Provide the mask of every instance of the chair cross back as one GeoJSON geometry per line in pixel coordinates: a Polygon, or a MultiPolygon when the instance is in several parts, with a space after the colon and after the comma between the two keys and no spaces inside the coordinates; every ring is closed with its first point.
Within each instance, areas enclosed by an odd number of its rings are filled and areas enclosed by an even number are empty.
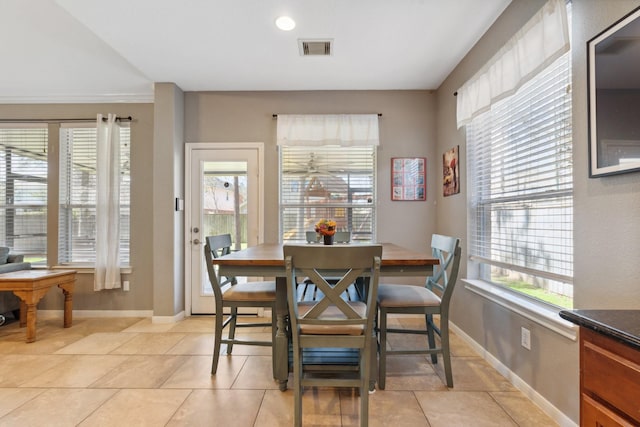
{"type": "MultiPolygon", "coordinates": [[[[337,231],[334,235],[334,243],[351,243],[351,231],[337,231]]],[[[317,243],[321,240],[319,235],[314,231],[305,231],[306,243],[317,243]]]]}
{"type": "MultiPolygon", "coordinates": [[[[287,269],[287,278],[299,276],[306,276],[313,282],[324,295],[311,309],[297,320],[302,324],[324,323],[328,321],[338,325],[357,324],[363,318],[341,296],[354,281],[361,277],[370,277],[375,276],[376,280],[379,273],[381,253],[381,245],[344,247],[334,246],[312,246],[284,245],[285,265],[287,269]],[[318,320],[321,314],[332,304],[344,315],[345,319],[318,320]]],[[[292,305],[297,309],[297,304],[292,305]]]]}
{"type": "MultiPolygon", "coordinates": [[[[220,234],[222,235],[207,236],[205,239],[205,256],[207,267],[213,269],[212,259],[220,257],[231,253],[231,247],[232,243],[230,234],[220,234]]],[[[234,285],[238,283],[235,277],[225,277],[223,281],[221,276],[220,278],[215,274],[209,274],[210,278],[215,278],[216,283],[211,283],[215,293],[216,287],[221,288],[228,284],[234,285]]],[[[214,273],[213,271],[209,273],[214,273]]]]}
{"type": "Polygon", "coordinates": [[[449,267],[456,257],[461,249],[455,239],[446,236],[438,235],[433,235],[432,240],[432,255],[439,260],[439,264],[434,267],[433,275],[427,278],[426,287],[432,291],[434,287],[444,293],[448,287],[449,281],[449,276],[456,277],[458,268],[454,264],[455,271],[452,270],[450,276],[448,272],[449,267]]]}
{"type": "MultiPolygon", "coordinates": [[[[372,273],[371,268],[379,268],[370,263],[374,256],[362,258],[365,262],[357,267],[353,264],[338,280],[335,284],[329,282],[319,269],[314,267],[305,267],[291,268],[294,273],[307,276],[316,286],[321,293],[325,296],[316,302],[309,311],[298,319],[299,324],[309,324],[326,323],[327,319],[318,320],[321,314],[332,304],[336,306],[348,320],[331,320],[332,323],[339,324],[364,324],[365,319],[352,308],[341,296],[346,291],[348,287],[360,277],[371,276],[372,273]]],[[[332,271],[331,282],[337,280],[332,271]]],[[[289,257],[286,262],[291,263],[291,258],[289,257]]]]}

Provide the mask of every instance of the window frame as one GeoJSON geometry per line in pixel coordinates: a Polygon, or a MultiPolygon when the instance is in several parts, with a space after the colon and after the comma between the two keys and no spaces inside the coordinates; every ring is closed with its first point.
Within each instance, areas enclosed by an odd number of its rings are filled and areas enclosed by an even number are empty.
{"type": "MultiPolygon", "coordinates": [[[[514,311],[522,313],[523,307],[538,315],[529,317],[549,317],[545,313],[549,311],[556,314],[562,307],[511,288],[506,285],[492,281],[491,272],[492,267],[504,268],[536,278],[552,281],[552,286],[564,286],[563,291],[570,293],[571,301],[573,296],[573,195],[572,134],[571,125],[572,107],[571,90],[566,91],[563,102],[568,104],[568,116],[554,117],[554,124],[561,123],[560,130],[569,131],[561,148],[568,151],[571,169],[568,188],[566,178],[555,190],[550,186],[548,191],[516,191],[511,194],[495,196],[491,191],[491,178],[485,185],[488,189],[489,195],[478,201],[479,168],[474,146],[477,142],[470,141],[474,131],[473,126],[489,120],[491,113],[503,107],[507,116],[514,114],[514,108],[505,108],[510,103],[521,102],[519,98],[526,98],[526,93],[538,84],[537,80],[546,79],[545,83],[552,81],[544,76],[554,67],[564,67],[567,89],[571,86],[571,59],[569,51],[556,61],[565,61],[561,66],[556,62],[533,78],[512,96],[499,102],[490,110],[473,119],[467,130],[467,141],[469,164],[474,166],[469,168],[468,175],[469,196],[468,203],[469,217],[468,226],[469,258],[467,288],[514,311]],[[524,201],[534,201],[539,200],[558,200],[560,210],[568,208],[571,212],[571,220],[568,233],[571,237],[571,274],[547,272],[532,268],[530,264],[520,265],[504,262],[494,259],[475,246],[476,238],[488,241],[488,246],[483,246],[485,251],[490,248],[493,237],[484,237],[491,234],[491,208],[502,203],[524,201]],[[560,202],[564,199],[569,199],[568,206],[560,202]]],[[[527,124],[523,128],[528,134],[537,136],[538,132],[527,124]]],[[[567,332],[567,325],[562,324],[560,328],[565,336],[574,337],[573,331],[567,332]]],[[[563,98],[559,89],[553,95],[548,86],[544,88],[559,100],[563,98]]],[[[528,114],[513,122],[527,123],[528,114]]],[[[537,138],[527,137],[527,146],[531,146],[537,138]]],[[[498,133],[494,128],[490,126],[488,133],[498,133]]],[[[525,212],[530,213],[532,208],[522,208],[525,212]]],[[[489,154],[493,151],[487,150],[489,154]]]]}
{"type": "MultiPolygon", "coordinates": [[[[297,209],[326,209],[331,212],[343,212],[339,218],[345,218],[343,222],[338,219],[338,230],[344,229],[352,232],[351,239],[363,242],[375,242],[377,231],[376,217],[377,211],[377,146],[373,145],[353,146],[335,146],[331,145],[315,146],[296,146],[280,145],[279,150],[279,170],[278,174],[279,184],[279,238],[280,242],[297,241],[305,241],[305,231],[313,231],[313,224],[309,223],[301,229],[298,225],[293,233],[289,232],[290,238],[285,235],[285,219],[288,210],[297,209]],[[296,152],[295,157],[302,160],[317,153],[330,153],[331,158],[339,159],[342,170],[336,171],[334,175],[340,177],[347,175],[346,180],[348,199],[355,193],[370,194],[364,203],[355,201],[340,201],[310,205],[304,202],[288,202],[283,195],[288,191],[284,188],[287,174],[287,168],[284,164],[285,158],[292,152],[296,152]],[[366,222],[369,226],[369,231],[355,232],[352,225],[358,221],[357,216],[353,211],[362,208],[370,211],[370,220],[366,222]],[[361,169],[345,170],[344,165],[350,163],[355,165],[356,161],[350,162],[350,158],[363,160],[364,156],[370,156],[368,162],[370,169],[365,170],[361,169]],[[351,176],[364,176],[366,180],[370,180],[370,186],[351,186],[351,176]]],[[[318,217],[306,218],[314,222],[331,215],[321,215],[318,217]]]]}
{"type": "MultiPolygon", "coordinates": [[[[6,182],[4,187],[1,191],[5,198],[2,202],[6,207],[5,210],[14,212],[19,209],[28,209],[34,206],[33,204],[22,204],[16,203],[16,194],[14,190],[13,195],[13,203],[6,204],[8,195],[4,191],[10,191],[8,187],[15,189],[15,183],[20,182],[42,184],[45,186],[44,191],[45,195],[43,204],[44,216],[44,221],[39,224],[45,230],[44,233],[36,233],[32,235],[27,235],[27,238],[45,238],[45,244],[42,253],[30,252],[28,250],[21,250],[15,246],[15,238],[20,236],[15,235],[15,227],[18,225],[14,221],[11,225],[13,232],[11,237],[6,234],[6,230],[2,230],[5,235],[5,239],[2,245],[9,246],[11,253],[27,255],[26,261],[32,262],[37,265],[41,263],[45,264],[49,263],[49,255],[47,252],[47,246],[49,235],[47,231],[48,218],[51,214],[49,193],[50,193],[48,177],[49,175],[49,141],[51,133],[47,123],[0,123],[0,128],[8,132],[13,131],[22,131],[34,129],[39,135],[21,135],[21,138],[25,138],[28,142],[33,137],[42,138],[42,153],[38,155],[35,151],[31,152],[36,157],[44,157],[45,164],[44,171],[37,170],[44,173],[44,177],[37,175],[35,171],[28,174],[20,174],[12,173],[9,179],[13,184],[6,182]],[[42,261],[36,261],[29,256],[42,255],[42,261]]],[[[30,156],[20,156],[27,158],[30,156]]],[[[5,221],[9,220],[5,217],[5,221]]]]}
{"type": "MultiPolygon", "coordinates": [[[[57,253],[56,265],[67,267],[82,267],[93,268],[95,261],[76,261],[63,259],[66,251],[62,250],[62,232],[63,228],[61,222],[64,216],[62,212],[65,206],[72,210],[79,204],[61,200],[65,195],[63,191],[64,183],[68,187],[72,187],[74,180],[63,183],[63,156],[67,153],[63,151],[63,129],[96,129],[95,123],[84,123],[68,122],[61,125],[59,131],[59,142],[58,159],[59,175],[57,186],[59,196],[57,202],[57,214],[58,234],[56,241],[57,253]]],[[[121,185],[128,180],[128,188],[124,198],[128,203],[126,212],[120,209],[120,224],[121,234],[120,243],[121,247],[120,254],[120,267],[125,269],[130,268],[131,263],[130,254],[130,240],[131,196],[131,176],[129,167],[127,175],[129,180],[121,178],[121,185]]],[[[121,139],[121,164],[128,161],[130,166],[131,146],[131,128],[129,123],[119,123],[121,136],[125,128],[127,136],[121,139]]],[[[88,241],[94,244],[93,254],[95,258],[95,219],[93,225],[93,236],[88,241]]],[[[82,206],[95,210],[95,201],[91,203],[86,203],[82,206]]],[[[97,148],[97,131],[94,144],[97,148]]],[[[69,253],[72,257],[73,250],[69,253]]],[[[69,241],[65,241],[68,246],[69,241]]]]}

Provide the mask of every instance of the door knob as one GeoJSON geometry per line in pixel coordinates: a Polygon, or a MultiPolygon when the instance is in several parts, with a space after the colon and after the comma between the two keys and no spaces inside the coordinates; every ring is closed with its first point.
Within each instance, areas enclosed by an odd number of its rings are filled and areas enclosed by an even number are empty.
{"type": "Polygon", "coordinates": [[[193,242],[194,245],[199,245],[201,243],[199,239],[194,239],[193,242]]]}

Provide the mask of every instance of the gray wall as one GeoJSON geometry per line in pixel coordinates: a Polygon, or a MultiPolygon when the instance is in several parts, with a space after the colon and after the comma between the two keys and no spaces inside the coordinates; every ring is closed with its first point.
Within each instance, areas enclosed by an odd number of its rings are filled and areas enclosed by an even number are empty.
{"type": "MultiPolygon", "coordinates": [[[[149,219],[153,210],[153,196],[150,190],[153,179],[153,165],[149,160],[153,149],[153,104],[121,104],[60,104],[18,105],[0,104],[0,117],[4,119],[50,119],[95,118],[98,113],[115,113],[121,116],[132,116],[131,129],[131,258],[132,272],[122,278],[130,281],[130,291],[114,290],[97,292],[93,291],[93,273],[79,274],[74,294],[74,310],[132,310],[141,311],[153,309],[153,265],[152,261],[153,247],[153,232],[152,223],[149,219]]],[[[38,305],[40,309],[62,310],[64,300],[61,292],[49,292],[38,305]]],[[[52,234],[57,228],[57,214],[56,210],[48,212],[48,228],[52,234]]],[[[49,261],[55,261],[56,241],[48,246],[49,261]]],[[[59,139],[54,133],[51,137],[51,144],[59,139]]],[[[57,170],[54,175],[50,176],[50,180],[57,180],[57,170]]],[[[57,145],[49,148],[52,154],[57,149],[57,145]]]]}
{"type": "MultiPolygon", "coordinates": [[[[640,308],[640,285],[636,282],[640,272],[640,220],[640,173],[597,179],[588,179],[586,65],[586,41],[640,4],[638,0],[573,0],[573,22],[572,27],[574,194],[574,242],[575,248],[574,271],[574,304],[576,308],[640,308]]],[[[579,359],[577,343],[559,335],[458,286],[452,302],[452,321],[558,409],[577,422],[579,418],[579,359]],[[531,329],[532,351],[527,351],[520,346],[520,326],[531,329]]],[[[456,103],[453,93],[469,78],[544,4],[546,0],[514,0],[503,14],[437,90],[437,152],[441,153],[455,145],[460,145],[462,192],[456,196],[437,199],[437,228],[440,233],[467,236],[466,150],[464,129],[457,130],[455,121],[456,103]]],[[[462,265],[461,277],[467,277],[467,265],[462,265]]]]}
{"type": "Polygon", "coordinates": [[[588,179],[588,157],[586,42],[624,15],[640,5],[639,0],[609,0],[605,2],[596,0],[574,0],[573,40],[575,46],[582,47],[573,51],[574,176],[575,278],[575,293],[574,300],[576,308],[640,308],[640,261],[640,172],[593,179],[588,179]]]}
{"type": "MultiPolygon", "coordinates": [[[[265,241],[278,241],[278,184],[274,113],[381,113],[381,144],[378,157],[378,240],[393,241],[414,249],[425,249],[433,231],[466,238],[466,153],[464,129],[456,130],[454,92],[469,78],[544,4],[544,0],[515,0],[434,94],[428,91],[220,92],[183,93],[173,84],[159,84],[156,89],[156,105],[144,104],[10,105],[0,105],[1,118],[47,118],[94,117],[97,112],[135,116],[132,125],[132,256],[131,291],[92,292],[93,274],[80,274],[73,308],[83,310],[154,310],[154,315],[172,316],[184,308],[183,215],[172,210],[174,197],[183,197],[183,142],[265,142],[266,185],[265,241]],[[421,156],[428,157],[427,202],[390,202],[390,157],[421,156]],[[462,193],[444,198],[440,186],[442,153],[457,144],[460,148],[462,193]],[[171,174],[157,172],[170,170],[171,174]]],[[[640,220],[640,173],[595,179],[588,179],[586,67],[586,41],[640,4],[640,0],[573,0],[573,83],[575,246],[575,307],[580,308],[638,308],[640,304],[640,262],[640,220]]],[[[578,345],[458,286],[452,302],[452,321],[566,415],[578,421],[578,345]],[[532,351],[520,347],[520,326],[527,326],[532,332],[532,351]]],[[[42,302],[40,308],[62,309],[62,296],[51,292],[42,302]]],[[[463,262],[461,278],[468,273],[463,262]]]]}
{"type": "MultiPolygon", "coordinates": [[[[265,242],[278,242],[278,157],[275,142],[276,120],[271,116],[275,113],[383,113],[380,123],[381,145],[378,152],[378,240],[392,241],[417,250],[426,250],[431,234],[436,231],[436,196],[440,188],[440,161],[435,148],[435,95],[428,91],[353,91],[184,93],[172,83],[157,83],[155,90],[155,104],[0,105],[0,117],[21,119],[72,118],[92,118],[98,113],[114,112],[123,116],[132,115],[132,166],[131,273],[123,278],[130,281],[131,291],[127,292],[120,290],[93,292],[93,273],[80,273],[74,297],[74,310],[153,310],[154,316],[173,316],[184,310],[184,212],[174,212],[175,197],[184,198],[184,142],[263,142],[265,146],[266,177],[265,182],[265,242]],[[407,156],[427,157],[427,202],[390,202],[390,158],[407,156]]],[[[44,297],[38,308],[56,310],[62,309],[62,293],[51,292],[44,297]]],[[[55,218],[50,216],[49,229],[53,231],[58,226],[55,218]]],[[[49,247],[50,254],[56,248],[54,244],[49,247]]]]}
{"type": "Polygon", "coordinates": [[[380,146],[378,152],[378,240],[395,242],[414,249],[425,250],[435,229],[436,219],[435,199],[439,189],[440,161],[435,149],[435,96],[429,91],[294,91],[290,92],[211,92],[185,93],[185,142],[264,142],[266,173],[265,182],[265,242],[278,242],[278,155],[275,141],[276,121],[271,115],[279,113],[321,114],[338,113],[381,113],[380,126],[380,146]],[[392,202],[390,192],[390,162],[392,157],[427,157],[427,202],[392,202]]]}
{"type": "Polygon", "coordinates": [[[153,195],[153,208],[148,213],[147,221],[153,221],[153,234],[147,237],[153,241],[153,302],[154,316],[170,317],[181,313],[185,308],[184,293],[184,211],[175,211],[175,198],[184,198],[184,95],[181,89],[172,83],[156,83],[154,89],[154,119],[155,123],[153,149],[149,154],[153,168],[153,181],[146,184],[153,195]]]}

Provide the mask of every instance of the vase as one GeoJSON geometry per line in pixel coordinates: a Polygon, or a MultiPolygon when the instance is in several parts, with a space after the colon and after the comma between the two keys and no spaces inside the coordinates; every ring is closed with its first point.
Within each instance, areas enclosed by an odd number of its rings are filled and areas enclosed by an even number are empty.
{"type": "Polygon", "coordinates": [[[334,239],[334,235],[323,235],[324,241],[324,245],[333,245],[334,239]]]}

